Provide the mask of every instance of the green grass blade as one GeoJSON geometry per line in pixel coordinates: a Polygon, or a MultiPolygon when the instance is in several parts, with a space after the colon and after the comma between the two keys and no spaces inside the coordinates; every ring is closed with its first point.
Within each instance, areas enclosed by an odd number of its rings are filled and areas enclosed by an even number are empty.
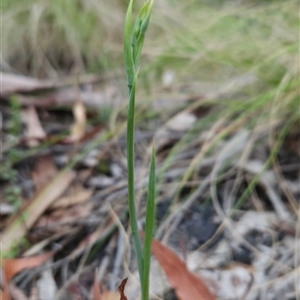
{"type": "Polygon", "coordinates": [[[129,210],[130,224],[132,232],[137,259],[141,281],[143,274],[143,260],[141,242],[139,234],[137,216],[135,198],[134,170],[134,135],[135,113],[135,93],[138,74],[138,71],[137,71],[133,82],[130,97],[128,109],[127,135],[127,152],[128,174],[128,194],[129,210]]]}
{"type": "Polygon", "coordinates": [[[155,151],[153,146],[151,158],[150,167],[148,187],[148,192],[146,210],[145,238],[144,242],[143,257],[144,262],[143,277],[142,299],[147,300],[149,297],[149,280],[150,270],[151,254],[151,250],[152,238],[154,234],[155,218],[155,208],[156,186],[156,182],[155,159],[155,151]]]}

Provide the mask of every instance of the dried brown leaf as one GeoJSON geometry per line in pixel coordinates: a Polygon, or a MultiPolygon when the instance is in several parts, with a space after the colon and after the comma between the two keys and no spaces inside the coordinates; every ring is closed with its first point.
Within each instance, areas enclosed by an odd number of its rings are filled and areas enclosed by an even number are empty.
{"type": "Polygon", "coordinates": [[[40,122],[38,115],[35,108],[31,106],[26,109],[22,111],[22,113],[23,119],[26,125],[26,130],[25,134],[26,144],[30,147],[34,147],[38,145],[39,145],[39,141],[44,139],[46,138],[46,134],[43,129],[40,122]]]}
{"type": "Polygon", "coordinates": [[[128,300],[128,299],[125,294],[124,291],[128,278],[125,278],[125,280],[124,278],[118,288],[118,290],[120,294],[120,300],[128,300]]]}
{"type": "Polygon", "coordinates": [[[1,251],[5,253],[22,238],[26,235],[27,232],[47,208],[65,191],[75,177],[75,173],[70,170],[64,170],[57,174],[58,175],[37,194],[24,206],[20,209],[21,210],[9,219],[8,224],[2,236],[1,245],[1,251]]]}
{"type": "Polygon", "coordinates": [[[53,250],[52,252],[45,253],[31,257],[22,258],[8,259],[3,259],[2,263],[4,275],[6,280],[6,282],[8,282],[18,273],[27,268],[30,268],[38,266],[45,262],[48,259],[54,254],[53,250]]]}
{"type": "Polygon", "coordinates": [[[4,259],[2,260],[2,264],[4,279],[4,287],[3,300],[7,300],[11,299],[11,298],[8,285],[11,279],[18,273],[25,269],[30,268],[36,267],[42,264],[54,254],[53,250],[52,252],[50,252],[35,256],[31,257],[22,258],[10,259],[4,259]]]}
{"type": "Polygon", "coordinates": [[[83,137],[85,133],[86,119],[86,110],[81,98],[78,98],[73,107],[73,113],[75,121],[71,129],[71,134],[69,138],[72,142],[77,142],[83,137]]]}
{"type": "Polygon", "coordinates": [[[211,293],[202,279],[194,274],[188,270],[185,264],[173,251],[156,240],[152,240],[152,251],[154,255],[157,259],[161,266],[165,272],[169,281],[170,285],[174,288],[179,299],[184,300],[215,300],[215,297],[211,293]]]}

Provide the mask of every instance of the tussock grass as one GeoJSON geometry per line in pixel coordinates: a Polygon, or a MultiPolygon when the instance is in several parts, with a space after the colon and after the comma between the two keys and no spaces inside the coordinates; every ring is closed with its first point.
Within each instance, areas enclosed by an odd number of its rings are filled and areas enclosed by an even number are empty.
{"type": "MultiPolygon", "coordinates": [[[[157,71],[166,67],[180,66],[180,72],[193,79],[196,72],[198,79],[217,79],[221,80],[231,73],[242,71],[255,71],[271,84],[283,74],[285,70],[294,64],[292,56],[297,54],[298,29],[297,14],[297,1],[291,0],[283,2],[271,1],[251,5],[244,1],[239,5],[222,5],[209,6],[197,1],[187,1],[183,4],[160,0],[154,9],[153,25],[149,33],[151,37],[145,44],[144,56],[148,57],[150,69],[157,71]]],[[[99,71],[114,67],[121,68],[122,58],[122,31],[126,5],[121,1],[72,1],[68,0],[40,1],[29,0],[20,2],[16,0],[2,3],[3,19],[3,41],[2,54],[6,61],[25,72],[53,67],[57,71],[74,63],[83,63],[88,70],[99,71]]]]}

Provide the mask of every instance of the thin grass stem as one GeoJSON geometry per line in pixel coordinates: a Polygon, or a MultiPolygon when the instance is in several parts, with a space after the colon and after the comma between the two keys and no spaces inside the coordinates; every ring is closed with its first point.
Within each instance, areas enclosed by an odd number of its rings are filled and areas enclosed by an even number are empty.
{"type": "Polygon", "coordinates": [[[142,279],[143,269],[143,259],[141,241],[139,234],[138,225],[138,221],[136,209],[135,193],[134,172],[134,160],[135,156],[134,149],[134,137],[135,115],[135,95],[136,81],[138,73],[137,71],[135,79],[132,86],[129,103],[128,110],[127,137],[127,153],[128,175],[128,196],[129,212],[130,224],[136,253],[139,271],[140,278],[142,279]]]}
{"type": "Polygon", "coordinates": [[[142,286],[143,284],[142,295],[142,299],[147,300],[149,296],[149,277],[150,273],[151,253],[152,238],[154,234],[155,220],[155,212],[156,182],[155,159],[155,151],[153,146],[152,151],[149,176],[147,201],[146,212],[145,237],[144,242],[143,257],[144,261],[143,270],[143,279],[142,286]]]}

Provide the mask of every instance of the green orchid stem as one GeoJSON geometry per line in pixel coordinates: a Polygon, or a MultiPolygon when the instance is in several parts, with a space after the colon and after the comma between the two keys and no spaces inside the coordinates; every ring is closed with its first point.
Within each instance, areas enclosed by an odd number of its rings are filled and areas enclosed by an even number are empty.
{"type": "Polygon", "coordinates": [[[130,224],[136,253],[139,271],[140,278],[142,278],[143,270],[143,261],[141,241],[139,234],[137,213],[136,210],[135,192],[134,173],[134,135],[135,113],[135,87],[136,79],[132,86],[130,95],[130,99],[128,109],[127,137],[127,153],[128,175],[128,196],[129,212],[130,224]]]}
{"type": "Polygon", "coordinates": [[[149,297],[149,280],[150,272],[151,254],[152,238],[154,234],[155,220],[155,213],[156,209],[155,205],[156,191],[156,186],[155,188],[156,183],[155,160],[155,151],[153,145],[152,152],[150,166],[148,188],[147,202],[146,211],[145,236],[144,242],[143,261],[143,279],[142,286],[143,284],[142,293],[142,299],[147,300],[149,297]]]}
{"type": "Polygon", "coordinates": [[[142,300],[149,300],[149,277],[150,269],[151,245],[154,225],[155,205],[155,153],[153,149],[152,153],[150,168],[147,205],[146,220],[146,229],[145,240],[143,249],[139,233],[137,211],[135,198],[134,167],[134,139],[135,117],[135,94],[138,75],[138,64],[145,36],[150,19],[153,4],[153,0],[146,1],[139,13],[133,27],[131,23],[133,0],[130,0],[125,19],[124,42],[124,56],[127,79],[127,83],[129,91],[128,119],[127,124],[127,153],[128,175],[128,199],[130,223],[137,260],[141,286],[142,300]]]}

